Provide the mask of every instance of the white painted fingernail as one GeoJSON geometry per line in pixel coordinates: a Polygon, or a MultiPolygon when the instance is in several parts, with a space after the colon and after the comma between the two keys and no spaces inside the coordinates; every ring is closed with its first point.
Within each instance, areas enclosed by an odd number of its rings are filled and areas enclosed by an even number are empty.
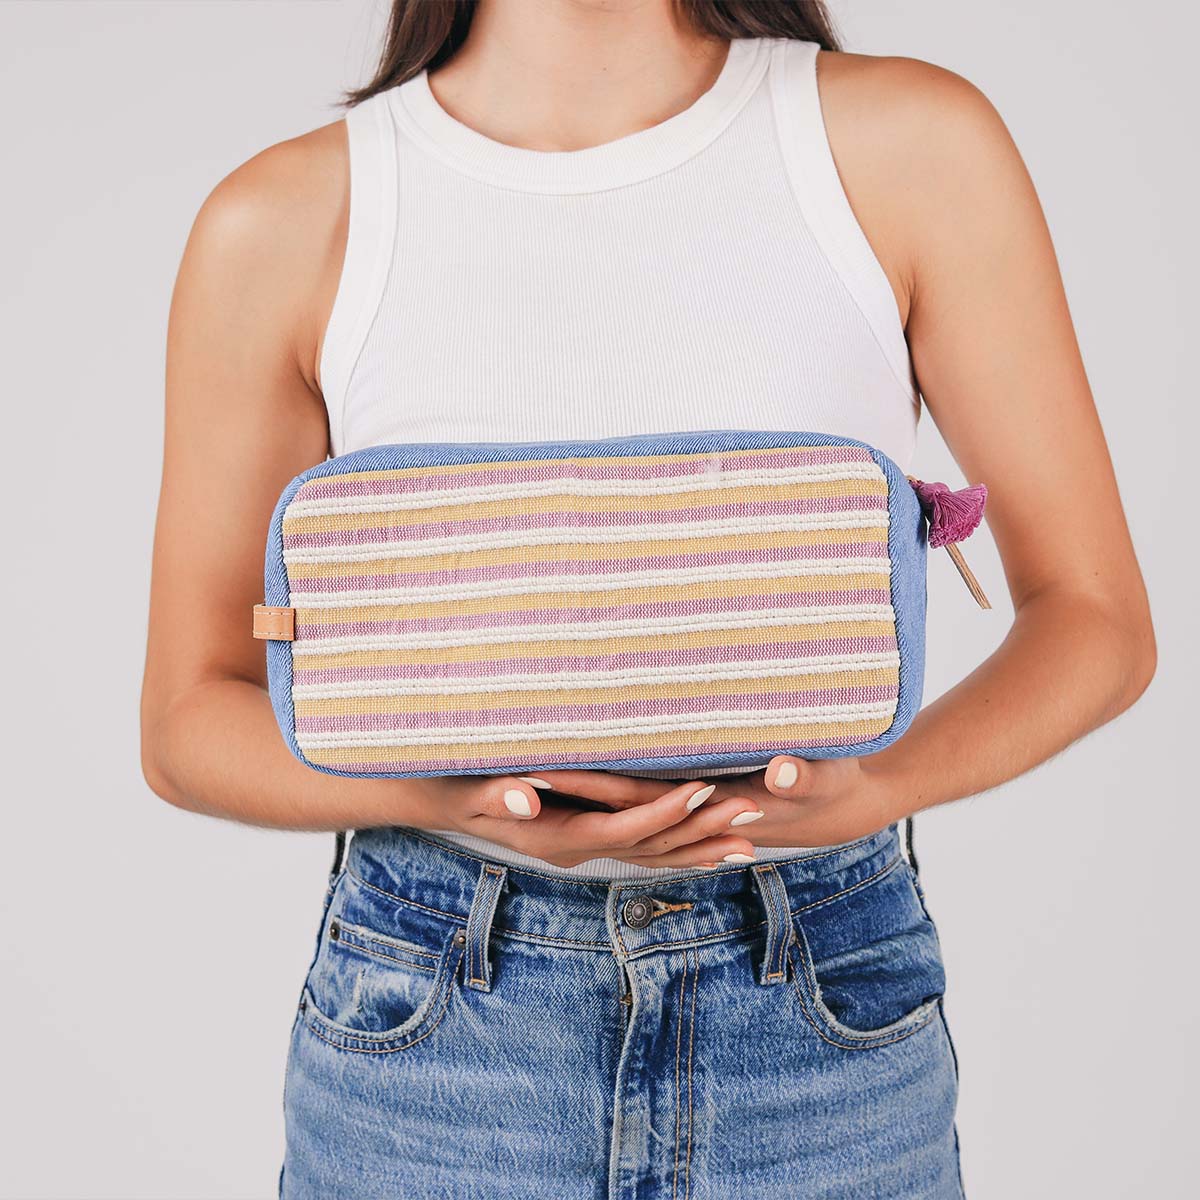
{"type": "Polygon", "coordinates": [[[509,789],[504,792],[504,802],[507,808],[516,815],[528,817],[532,814],[530,800],[523,792],[517,789],[509,789]]]}
{"type": "Polygon", "coordinates": [[[774,782],[774,786],[785,788],[792,786],[796,781],[798,777],[798,771],[796,765],[792,762],[786,761],[781,764],[776,774],[774,782]]]}
{"type": "Polygon", "coordinates": [[[553,785],[549,782],[539,778],[522,776],[517,778],[524,782],[528,783],[535,788],[544,789],[552,789],[553,785]]]}
{"type": "Polygon", "coordinates": [[[764,810],[742,812],[729,821],[731,826],[743,825],[759,819],[765,815],[764,810]]]}
{"type": "Polygon", "coordinates": [[[707,800],[712,794],[716,788],[716,784],[710,784],[692,795],[686,802],[686,808],[689,812],[693,811],[707,800]]]}
{"type": "Polygon", "coordinates": [[[723,862],[749,862],[756,861],[755,856],[737,852],[724,856],[723,862]]]}

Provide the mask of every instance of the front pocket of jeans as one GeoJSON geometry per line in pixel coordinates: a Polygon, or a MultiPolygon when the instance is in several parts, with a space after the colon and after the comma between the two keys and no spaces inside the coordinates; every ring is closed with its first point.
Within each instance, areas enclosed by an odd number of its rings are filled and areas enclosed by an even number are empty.
{"type": "Polygon", "coordinates": [[[794,994],[807,1020],[825,1040],[854,1050],[889,1044],[917,1032],[936,1015],[946,985],[938,935],[916,891],[911,869],[900,859],[874,879],[842,895],[793,914],[793,940],[789,950],[794,994]]]}
{"type": "Polygon", "coordinates": [[[302,1016],[314,1034],[347,1049],[396,1050],[416,1041],[442,1019],[450,1000],[463,948],[461,928],[451,921],[369,894],[350,877],[342,895],[335,898],[323,932],[321,945],[305,985],[302,1016]]]}

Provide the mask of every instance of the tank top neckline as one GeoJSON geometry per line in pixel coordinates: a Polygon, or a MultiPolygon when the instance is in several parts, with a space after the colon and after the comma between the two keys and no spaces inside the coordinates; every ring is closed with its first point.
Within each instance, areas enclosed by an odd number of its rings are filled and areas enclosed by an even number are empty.
{"type": "Polygon", "coordinates": [[[669,171],[701,151],[725,129],[751,97],[761,81],[769,60],[769,39],[746,38],[732,40],[715,82],[684,110],[648,128],[591,147],[567,151],[542,151],[509,145],[490,138],[452,116],[433,95],[426,70],[385,92],[396,121],[425,151],[460,172],[481,181],[507,189],[548,194],[588,193],[626,186],[669,171]]]}

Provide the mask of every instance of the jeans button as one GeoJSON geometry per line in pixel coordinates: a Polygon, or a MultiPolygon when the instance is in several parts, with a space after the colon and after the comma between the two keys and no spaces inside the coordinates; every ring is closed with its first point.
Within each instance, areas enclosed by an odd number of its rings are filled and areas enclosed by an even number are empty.
{"type": "Polygon", "coordinates": [[[634,928],[641,928],[648,924],[652,916],[652,901],[649,896],[639,895],[629,899],[624,903],[622,911],[623,918],[626,924],[634,928]]]}

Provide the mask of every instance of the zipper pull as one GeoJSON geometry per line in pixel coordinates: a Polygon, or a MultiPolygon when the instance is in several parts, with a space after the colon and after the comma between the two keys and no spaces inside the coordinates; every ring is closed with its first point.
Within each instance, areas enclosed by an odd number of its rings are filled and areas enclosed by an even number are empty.
{"type": "Polygon", "coordinates": [[[951,559],[971,594],[981,608],[990,610],[991,606],[976,577],[967,564],[958,545],[975,531],[981,522],[987,497],[987,485],[979,484],[955,491],[940,482],[927,483],[909,475],[908,480],[915,490],[928,523],[928,543],[932,548],[945,547],[951,559]]]}
{"type": "Polygon", "coordinates": [[[945,547],[951,559],[974,599],[982,609],[990,609],[992,606],[973,572],[966,562],[957,543],[947,543],[945,547]]]}

